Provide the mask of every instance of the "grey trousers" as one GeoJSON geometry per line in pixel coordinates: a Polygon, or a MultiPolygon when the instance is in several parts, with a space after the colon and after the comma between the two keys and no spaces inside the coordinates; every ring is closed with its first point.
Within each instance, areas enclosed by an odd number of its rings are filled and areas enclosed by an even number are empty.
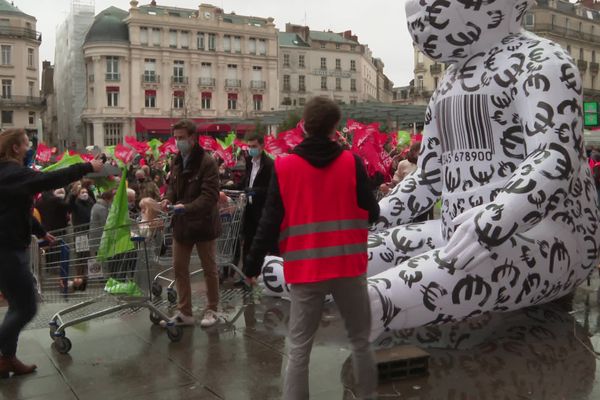
{"type": "Polygon", "coordinates": [[[304,400],[309,399],[309,367],[310,355],[314,338],[321,319],[325,296],[331,293],[343,319],[351,345],[355,380],[357,384],[357,394],[360,399],[375,399],[377,387],[377,372],[373,354],[369,341],[371,319],[369,298],[368,294],[365,275],[353,278],[343,278],[314,283],[302,284],[293,284],[290,289],[291,301],[291,307],[289,327],[289,358],[284,383],[283,400],[304,400]]]}

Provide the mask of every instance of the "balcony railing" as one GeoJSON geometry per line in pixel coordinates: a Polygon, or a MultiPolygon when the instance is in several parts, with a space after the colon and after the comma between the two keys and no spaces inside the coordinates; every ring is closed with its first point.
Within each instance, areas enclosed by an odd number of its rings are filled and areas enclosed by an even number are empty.
{"type": "Polygon", "coordinates": [[[41,33],[31,29],[23,28],[19,27],[1,26],[0,29],[0,37],[6,37],[24,39],[30,39],[38,42],[42,42],[42,35],[41,33]]]}
{"type": "Polygon", "coordinates": [[[152,74],[143,74],[141,77],[142,84],[143,83],[156,83],[156,84],[160,83],[160,75],[152,74]]]}
{"type": "Polygon", "coordinates": [[[441,74],[442,70],[442,65],[440,64],[434,64],[430,66],[430,72],[432,75],[436,75],[441,74]]]}
{"type": "Polygon", "coordinates": [[[45,105],[45,99],[40,97],[24,96],[12,96],[8,97],[0,97],[0,106],[9,107],[29,106],[38,107],[45,105]]]}
{"type": "Polygon", "coordinates": [[[214,78],[209,78],[203,77],[205,78],[199,78],[198,83],[199,86],[204,87],[214,87],[216,84],[216,79],[214,78]]]}
{"type": "Polygon", "coordinates": [[[596,62],[591,62],[590,65],[590,71],[593,75],[597,75],[600,70],[600,64],[596,62]]]}
{"type": "Polygon", "coordinates": [[[105,76],[105,81],[110,82],[118,82],[121,80],[121,76],[120,73],[107,73],[105,76]]]}
{"type": "Polygon", "coordinates": [[[228,88],[237,88],[241,87],[241,80],[237,79],[226,79],[225,82],[225,87],[228,88]]]}
{"type": "Polygon", "coordinates": [[[585,73],[587,71],[588,63],[587,61],[581,59],[577,60],[578,69],[583,73],[585,73]]]}
{"type": "Polygon", "coordinates": [[[251,88],[254,89],[266,89],[266,81],[258,80],[252,80],[251,83],[251,88]]]}
{"type": "Polygon", "coordinates": [[[172,76],[171,79],[171,83],[174,85],[187,85],[189,80],[188,81],[188,77],[184,76],[172,76]]]}
{"type": "Polygon", "coordinates": [[[571,27],[567,29],[567,27],[554,24],[550,24],[536,23],[530,30],[536,33],[548,33],[558,37],[575,39],[588,42],[596,43],[600,43],[600,35],[582,32],[576,30],[571,27]]]}

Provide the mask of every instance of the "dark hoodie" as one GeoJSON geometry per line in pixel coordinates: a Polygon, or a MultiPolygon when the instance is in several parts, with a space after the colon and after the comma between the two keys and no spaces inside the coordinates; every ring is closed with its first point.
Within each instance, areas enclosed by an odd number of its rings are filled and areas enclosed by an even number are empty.
{"type": "MultiPolygon", "coordinates": [[[[255,277],[259,275],[265,257],[271,249],[277,248],[279,239],[280,227],[284,217],[284,208],[277,177],[276,169],[274,168],[263,213],[249,254],[245,257],[244,272],[248,277],[255,277]]],[[[312,136],[307,138],[294,149],[293,153],[301,157],[317,168],[323,168],[329,165],[343,153],[344,149],[337,143],[325,138],[312,136]]],[[[378,221],[380,210],[370,185],[367,173],[361,159],[355,155],[356,165],[357,199],[359,207],[369,212],[369,224],[378,221]]]]}

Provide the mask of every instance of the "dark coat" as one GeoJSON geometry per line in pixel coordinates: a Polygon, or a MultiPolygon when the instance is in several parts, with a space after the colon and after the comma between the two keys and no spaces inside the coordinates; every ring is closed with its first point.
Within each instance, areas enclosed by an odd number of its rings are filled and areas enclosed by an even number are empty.
{"type": "Polygon", "coordinates": [[[259,170],[253,184],[253,188],[249,188],[252,169],[253,165],[251,156],[246,159],[246,174],[243,183],[243,187],[246,192],[248,197],[252,197],[252,204],[248,203],[246,221],[253,221],[256,225],[260,219],[266,199],[271,177],[273,173],[274,161],[267,155],[263,152],[261,158],[261,162],[259,170]]]}
{"type": "Polygon", "coordinates": [[[85,174],[93,172],[93,167],[88,163],[75,165],[57,171],[46,173],[40,173],[12,161],[1,161],[0,166],[0,247],[22,249],[29,247],[32,231],[32,219],[31,215],[33,203],[33,196],[38,193],[67,186],[71,182],[81,179],[85,174]]]}
{"type": "Polygon", "coordinates": [[[71,214],[71,221],[73,226],[82,228],[87,229],[84,225],[89,225],[91,216],[91,212],[94,202],[91,197],[86,201],[81,200],[75,195],[71,194],[69,198],[69,206],[71,214]]]}
{"type": "Polygon", "coordinates": [[[185,213],[181,215],[175,215],[173,219],[173,236],[178,242],[190,244],[214,240],[221,235],[221,225],[218,207],[219,193],[219,173],[216,161],[199,146],[195,145],[191,152],[186,167],[180,154],[173,161],[170,180],[166,198],[173,204],[185,204],[185,213]]]}
{"type": "Polygon", "coordinates": [[[43,193],[42,196],[35,205],[39,212],[41,217],[41,223],[44,228],[49,231],[54,231],[66,228],[69,221],[69,204],[63,199],[55,196],[52,192],[48,191],[43,193]]]}

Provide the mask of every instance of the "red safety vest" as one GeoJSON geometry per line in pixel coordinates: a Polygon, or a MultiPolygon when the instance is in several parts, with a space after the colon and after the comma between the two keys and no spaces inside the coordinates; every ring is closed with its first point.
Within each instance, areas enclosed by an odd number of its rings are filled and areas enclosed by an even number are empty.
{"type": "Polygon", "coordinates": [[[338,158],[325,168],[314,167],[309,162],[297,155],[292,155],[276,159],[275,165],[284,211],[284,218],[280,228],[280,248],[284,261],[284,276],[287,283],[307,283],[339,278],[360,276],[367,271],[368,212],[357,205],[356,161],[352,153],[345,151],[338,158]]]}

